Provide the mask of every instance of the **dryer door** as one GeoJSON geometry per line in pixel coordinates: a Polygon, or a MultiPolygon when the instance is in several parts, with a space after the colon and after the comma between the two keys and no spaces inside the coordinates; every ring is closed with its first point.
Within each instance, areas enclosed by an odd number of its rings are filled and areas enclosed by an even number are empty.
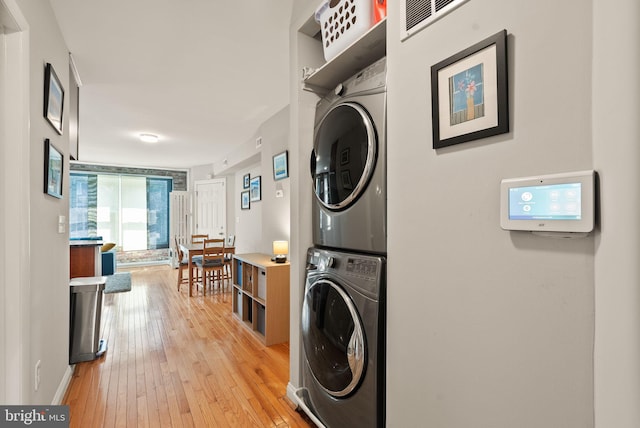
{"type": "Polygon", "coordinates": [[[302,337],[307,363],[316,381],[325,391],[335,397],[344,397],[355,391],[364,375],[364,369],[366,365],[366,345],[362,326],[356,309],[351,299],[341,287],[329,280],[323,279],[307,285],[302,310],[302,337]]]}
{"type": "Polygon", "coordinates": [[[327,208],[333,210],[342,210],[351,205],[364,191],[375,168],[377,152],[377,140],[375,128],[369,115],[365,109],[357,103],[346,102],[337,105],[328,112],[320,122],[315,131],[313,152],[311,158],[311,173],[316,197],[327,208]]]}

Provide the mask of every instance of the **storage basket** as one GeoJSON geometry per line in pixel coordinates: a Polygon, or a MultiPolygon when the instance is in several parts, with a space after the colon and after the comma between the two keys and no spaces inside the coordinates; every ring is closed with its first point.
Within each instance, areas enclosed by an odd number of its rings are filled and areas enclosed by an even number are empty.
{"type": "Polygon", "coordinates": [[[325,60],[329,61],[370,29],[374,23],[372,0],[325,0],[316,11],[315,18],[320,25],[325,60]]]}

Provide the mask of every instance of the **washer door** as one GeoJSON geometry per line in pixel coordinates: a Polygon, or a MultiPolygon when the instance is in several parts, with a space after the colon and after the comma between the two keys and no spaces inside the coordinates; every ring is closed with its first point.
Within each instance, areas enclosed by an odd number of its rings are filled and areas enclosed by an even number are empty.
{"type": "Polygon", "coordinates": [[[356,389],[364,375],[364,369],[366,365],[366,347],[362,326],[356,309],[350,298],[342,288],[329,280],[321,279],[307,287],[302,310],[302,337],[307,363],[316,381],[326,392],[335,397],[345,397],[356,389]]]}
{"type": "Polygon", "coordinates": [[[364,191],[375,168],[377,152],[377,141],[375,128],[366,110],[357,103],[347,102],[338,105],[329,111],[321,121],[315,132],[314,145],[311,157],[311,172],[315,194],[319,201],[327,208],[333,210],[341,210],[346,208],[354,202],[364,191]]]}

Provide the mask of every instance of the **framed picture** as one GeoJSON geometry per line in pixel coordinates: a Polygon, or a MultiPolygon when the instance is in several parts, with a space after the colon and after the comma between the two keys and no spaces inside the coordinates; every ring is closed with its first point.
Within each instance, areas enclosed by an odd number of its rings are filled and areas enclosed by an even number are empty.
{"type": "Polygon", "coordinates": [[[494,35],[436,64],[431,67],[433,147],[435,149],[509,132],[507,60],[506,48],[507,34],[505,29],[494,35]]]}
{"type": "Polygon", "coordinates": [[[243,189],[248,189],[250,186],[250,174],[247,174],[243,176],[243,189]]]}
{"type": "Polygon", "coordinates": [[[246,191],[242,191],[241,194],[241,209],[244,210],[250,209],[250,191],[248,190],[246,191]]]}
{"type": "Polygon", "coordinates": [[[64,101],[64,90],[51,64],[47,63],[45,67],[44,90],[44,116],[58,134],[62,134],[62,124],[64,101]]]}
{"type": "Polygon", "coordinates": [[[45,139],[44,144],[44,193],[57,198],[62,198],[63,161],[63,154],[50,143],[49,139],[45,139]]]}
{"type": "Polygon", "coordinates": [[[250,201],[253,202],[260,201],[261,199],[261,176],[259,176],[251,178],[250,183],[250,201]]]}
{"type": "Polygon", "coordinates": [[[288,150],[273,156],[273,172],[274,180],[277,181],[289,177],[288,168],[288,150]]]}

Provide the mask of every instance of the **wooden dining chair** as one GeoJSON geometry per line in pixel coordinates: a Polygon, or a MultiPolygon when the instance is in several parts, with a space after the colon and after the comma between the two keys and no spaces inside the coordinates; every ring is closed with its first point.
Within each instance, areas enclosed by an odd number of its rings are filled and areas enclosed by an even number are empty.
{"type": "Polygon", "coordinates": [[[223,278],[226,281],[231,282],[232,278],[232,268],[233,254],[235,254],[235,249],[232,245],[231,247],[225,247],[224,269],[223,278]]]}
{"type": "Polygon", "coordinates": [[[192,234],[191,237],[191,242],[192,244],[201,243],[206,239],[209,239],[209,235],[207,234],[192,234]]]}
{"type": "MultiPolygon", "coordinates": [[[[209,239],[209,235],[207,234],[192,234],[191,237],[191,244],[199,244],[203,243],[205,239],[209,239]]],[[[196,256],[192,256],[192,264],[195,265],[199,260],[201,261],[203,256],[199,255],[194,255],[196,256]]],[[[194,281],[198,283],[197,269],[194,276],[194,281]]],[[[195,271],[195,266],[194,269],[195,271]]]]}
{"type": "Polygon", "coordinates": [[[201,274],[203,289],[203,294],[206,296],[207,287],[209,282],[211,284],[212,292],[215,285],[215,281],[217,277],[220,288],[223,289],[224,269],[225,265],[224,260],[225,254],[224,239],[205,239],[203,242],[203,252],[202,259],[195,262],[197,269],[201,274]]]}
{"type": "Polygon", "coordinates": [[[230,281],[232,276],[231,273],[232,268],[231,266],[233,255],[236,252],[233,248],[235,246],[235,235],[228,235],[225,242],[225,249],[226,247],[225,256],[225,262],[224,279],[230,281]]]}
{"type": "Polygon", "coordinates": [[[189,284],[189,278],[188,273],[185,278],[184,271],[188,270],[188,260],[185,256],[178,242],[177,236],[175,239],[175,245],[177,257],[178,273],[177,290],[179,291],[182,284],[189,284]]]}

